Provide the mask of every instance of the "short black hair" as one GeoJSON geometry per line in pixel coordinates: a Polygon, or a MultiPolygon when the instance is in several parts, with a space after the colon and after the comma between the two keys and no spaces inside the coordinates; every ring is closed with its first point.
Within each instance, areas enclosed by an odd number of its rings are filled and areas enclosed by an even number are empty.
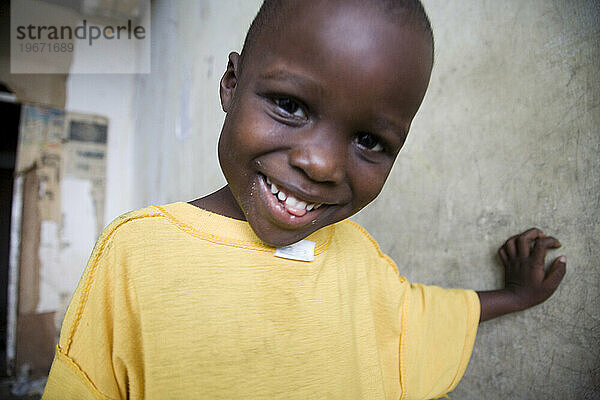
{"type": "MultiPolygon", "coordinates": [[[[424,8],[420,0],[360,0],[360,4],[368,4],[379,8],[387,15],[393,18],[404,21],[409,21],[419,27],[430,41],[432,50],[432,60],[434,49],[434,39],[433,32],[430,21],[424,8]]],[[[243,65],[244,56],[255,43],[263,30],[267,27],[280,27],[284,24],[288,12],[294,2],[289,0],[264,0],[257,14],[253,20],[247,33],[242,50],[240,60],[240,66],[243,65]]]]}

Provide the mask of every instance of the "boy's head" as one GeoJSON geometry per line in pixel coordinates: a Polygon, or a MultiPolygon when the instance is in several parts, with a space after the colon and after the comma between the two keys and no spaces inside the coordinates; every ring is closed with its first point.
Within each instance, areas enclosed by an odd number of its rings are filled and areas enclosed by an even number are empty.
{"type": "Polygon", "coordinates": [[[262,241],[275,246],[286,245],[302,239],[318,229],[353,215],[378,195],[404,142],[413,118],[420,105],[428,85],[433,56],[433,42],[428,20],[419,2],[414,0],[345,0],[279,1],[267,0],[252,25],[247,37],[241,57],[235,52],[230,55],[227,69],[221,81],[221,103],[227,114],[219,143],[220,164],[239,210],[239,218],[245,218],[262,241]]]}
{"type": "MultiPolygon", "coordinates": [[[[251,52],[252,48],[257,42],[260,35],[265,32],[269,34],[280,32],[287,23],[286,18],[293,17],[294,7],[300,6],[304,7],[315,5],[306,1],[280,0],[264,0],[262,6],[252,22],[246,36],[241,54],[240,60],[242,64],[245,56],[251,52]]],[[[399,24],[403,24],[407,23],[414,24],[415,28],[421,29],[424,35],[429,39],[433,56],[434,45],[433,34],[429,19],[420,1],[421,0],[345,0],[346,5],[352,3],[359,4],[376,9],[386,14],[392,20],[399,24]]]]}

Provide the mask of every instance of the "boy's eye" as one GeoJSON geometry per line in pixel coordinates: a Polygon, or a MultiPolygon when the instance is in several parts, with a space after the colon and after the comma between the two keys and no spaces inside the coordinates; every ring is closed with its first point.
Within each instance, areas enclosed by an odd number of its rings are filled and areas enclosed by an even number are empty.
{"type": "Polygon", "coordinates": [[[372,151],[377,152],[382,152],[384,149],[383,145],[380,142],[374,135],[366,133],[361,133],[356,136],[355,141],[359,146],[372,151]]]}
{"type": "Polygon", "coordinates": [[[297,118],[305,119],[307,118],[306,114],[299,103],[289,98],[277,98],[273,100],[275,104],[286,113],[291,115],[297,118]]]}

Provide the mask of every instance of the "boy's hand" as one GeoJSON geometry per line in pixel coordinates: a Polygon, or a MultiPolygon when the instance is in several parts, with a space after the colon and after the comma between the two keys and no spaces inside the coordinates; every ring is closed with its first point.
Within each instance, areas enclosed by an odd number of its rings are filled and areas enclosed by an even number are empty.
{"type": "Polygon", "coordinates": [[[560,283],[565,273],[566,267],[566,257],[562,256],[555,259],[546,274],[545,267],[545,258],[547,249],[561,247],[560,242],[555,238],[545,236],[543,232],[535,227],[523,233],[509,238],[503,246],[498,251],[499,256],[505,268],[505,289],[514,294],[520,309],[525,309],[543,302],[552,295],[560,283]]]}
{"type": "Polygon", "coordinates": [[[532,228],[527,231],[508,239],[498,252],[500,258],[505,268],[505,289],[493,291],[478,292],[481,304],[481,313],[480,322],[511,312],[518,311],[534,306],[548,299],[554,292],[560,283],[566,271],[566,258],[562,256],[555,259],[546,273],[545,268],[545,258],[547,250],[551,248],[557,248],[561,246],[560,242],[552,237],[547,237],[540,229],[532,228]]]}

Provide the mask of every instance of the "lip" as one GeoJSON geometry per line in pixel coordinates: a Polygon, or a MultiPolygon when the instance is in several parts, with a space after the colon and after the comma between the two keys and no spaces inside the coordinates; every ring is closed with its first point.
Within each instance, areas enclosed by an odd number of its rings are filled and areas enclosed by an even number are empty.
{"type": "MultiPolygon", "coordinates": [[[[266,181],[266,175],[258,174],[260,196],[271,220],[281,227],[289,229],[298,229],[313,224],[319,216],[329,209],[330,204],[324,204],[320,207],[307,212],[306,214],[300,217],[288,213],[285,208],[277,198],[272,194],[269,186],[266,181]]],[[[312,202],[310,196],[304,196],[274,182],[279,187],[287,194],[302,200],[312,202]]],[[[319,201],[313,201],[316,203],[319,201]]]]}

